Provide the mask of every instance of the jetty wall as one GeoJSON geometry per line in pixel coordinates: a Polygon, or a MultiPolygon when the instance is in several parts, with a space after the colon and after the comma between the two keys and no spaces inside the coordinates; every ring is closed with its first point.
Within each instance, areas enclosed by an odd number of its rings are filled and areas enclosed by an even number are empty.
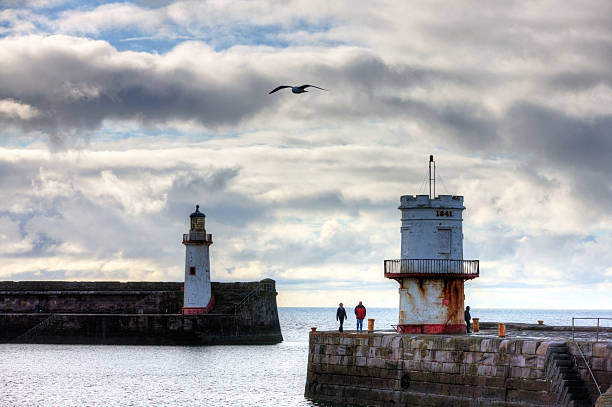
{"type": "MultiPolygon", "coordinates": [[[[554,363],[549,349],[563,344],[554,341],[531,339],[441,335],[421,335],[386,333],[366,333],[310,332],[308,366],[305,396],[314,400],[328,401],[352,405],[394,406],[398,405],[451,406],[544,406],[563,405],[565,383],[556,376],[554,363]]],[[[612,384],[612,342],[578,342],[603,391],[612,384]]],[[[580,364],[578,349],[572,342],[566,347],[572,356],[577,356],[578,369],[593,402],[598,397],[586,366],[580,364]]]]}
{"type": "Polygon", "coordinates": [[[74,313],[176,313],[180,312],[182,305],[182,291],[183,283],[173,282],[78,282],[56,281],[23,281],[19,282],[3,281],[0,285],[0,312],[26,313],[31,312],[74,313]]]}
{"type": "Polygon", "coordinates": [[[206,315],[181,315],[183,300],[182,283],[168,282],[48,282],[44,281],[0,282],[0,341],[18,343],[137,344],[184,345],[215,344],[266,344],[282,342],[276,299],[275,281],[268,279],[257,282],[211,283],[216,306],[206,315]]]}

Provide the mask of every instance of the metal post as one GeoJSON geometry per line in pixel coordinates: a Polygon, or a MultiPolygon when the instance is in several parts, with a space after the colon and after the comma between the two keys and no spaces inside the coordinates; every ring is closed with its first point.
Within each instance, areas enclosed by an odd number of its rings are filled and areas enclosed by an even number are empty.
{"type": "Polygon", "coordinates": [[[433,161],[433,157],[434,156],[430,155],[429,170],[429,199],[431,199],[431,162],[433,161]]]}
{"type": "Polygon", "coordinates": [[[574,332],[574,319],[576,318],[572,317],[572,341],[575,341],[574,332]]]}

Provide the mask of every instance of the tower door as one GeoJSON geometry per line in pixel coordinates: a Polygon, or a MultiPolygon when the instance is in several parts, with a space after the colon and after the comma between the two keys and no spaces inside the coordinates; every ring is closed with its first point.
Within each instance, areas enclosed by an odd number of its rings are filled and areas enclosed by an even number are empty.
{"type": "Polygon", "coordinates": [[[440,254],[447,254],[447,255],[451,253],[451,229],[438,229],[438,250],[440,254]]]}

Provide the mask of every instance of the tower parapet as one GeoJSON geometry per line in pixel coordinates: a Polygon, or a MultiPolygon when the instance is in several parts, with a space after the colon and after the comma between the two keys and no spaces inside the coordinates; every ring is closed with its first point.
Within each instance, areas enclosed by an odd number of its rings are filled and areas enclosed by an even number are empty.
{"type": "Polygon", "coordinates": [[[440,208],[444,207],[461,209],[465,209],[463,206],[463,196],[447,195],[440,195],[431,199],[430,199],[428,195],[403,195],[400,199],[400,209],[404,208],[425,207],[429,207],[440,208]]]}

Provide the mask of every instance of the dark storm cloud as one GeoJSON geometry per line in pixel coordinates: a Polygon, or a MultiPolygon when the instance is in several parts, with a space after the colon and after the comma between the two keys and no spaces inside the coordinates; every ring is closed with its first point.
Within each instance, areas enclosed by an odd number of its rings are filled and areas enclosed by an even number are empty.
{"type": "MultiPolygon", "coordinates": [[[[63,37],[23,37],[26,52],[19,45],[20,39],[6,39],[5,61],[0,63],[5,74],[0,77],[0,99],[25,106],[36,113],[26,116],[0,114],[0,121],[27,131],[45,133],[58,143],[77,134],[85,134],[99,127],[104,120],[137,120],[147,127],[175,120],[193,120],[211,128],[236,125],[265,111],[272,105],[288,102],[281,97],[268,97],[267,91],[278,83],[265,71],[268,65],[251,63],[249,68],[240,69],[233,64],[228,74],[221,56],[207,49],[194,48],[194,52],[202,51],[201,59],[172,54],[163,55],[120,53],[106,43],[63,37]]],[[[435,108],[423,102],[393,96],[414,88],[432,89],[436,86],[455,83],[465,86],[479,86],[488,75],[476,76],[439,70],[387,64],[380,58],[362,50],[348,56],[339,66],[334,67],[313,61],[304,68],[306,77],[324,78],[324,86],[333,85],[331,92],[317,102],[329,105],[296,106],[294,120],[309,109],[316,109],[316,115],[335,121],[343,117],[351,119],[399,117],[430,123],[439,123],[463,134],[490,132],[489,123],[481,117],[482,106],[460,103],[442,108],[435,108]]]]}
{"type": "MultiPolygon", "coordinates": [[[[175,52],[160,55],[119,52],[105,42],[61,37],[27,37],[1,40],[8,45],[3,52],[6,57],[0,64],[6,74],[0,76],[0,100],[10,100],[14,110],[29,106],[33,110],[9,115],[0,113],[0,122],[30,131],[45,133],[58,143],[77,134],[84,134],[97,128],[105,120],[137,120],[148,126],[174,121],[192,120],[210,127],[231,126],[251,118],[292,114],[279,120],[330,123],[346,120],[397,120],[419,124],[431,142],[443,148],[456,148],[467,153],[488,156],[502,153],[530,164],[537,171],[546,171],[545,165],[574,171],[569,177],[576,189],[584,188],[601,197],[610,195],[609,188],[595,189],[596,185],[607,185],[606,176],[612,168],[607,156],[612,152],[609,116],[582,117],[541,106],[543,96],[559,89],[588,89],[594,83],[612,87],[607,74],[588,69],[578,76],[570,69],[556,71],[537,84],[540,102],[520,100],[502,114],[494,114],[482,103],[451,96],[442,102],[411,96],[413,90],[434,94],[446,86],[484,92],[513,78],[511,74],[500,75],[482,70],[473,71],[391,64],[371,52],[359,50],[349,52],[335,64],[317,62],[315,58],[302,68],[307,77],[325,78],[324,86],[333,85],[329,92],[304,104],[296,103],[292,95],[267,96],[267,91],[277,82],[265,71],[266,63],[249,63],[245,69],[236,69],[235,61],[228,66],[219,53],[192,43],[193,51],[202,51],[202,59],[186,57],[179,46],[175,52]],[[595,181],[579,184],[582,177],[595,181]],[[207,67],[198,70],[198,60],[207,67]],[[218,58],[220,67],[216,70],[214,63],[218,58]],[[18,45],[24,40],[24,50],[18,45]]],[[[225,182],[235,176],[231,171],[213,180],[180,180],[187,185],[176,185],[177,190],[193,194],[201,181],[208,191],[221,190],[225,182]]],[[[332,195],[313,201],[314,205],[341,205],[341,197],[332,195]]],[[[231,206],[223,204],[218,209],[229,216],[231,206]]],[[[244,205],[244,211],[258,206],[244,205]]]]}
{"type": "MultiPolygon", "coordinates": [[[[9,44],[3,54],[7,57],[0,63],[3,73],[0,77],[0,99],[10,100],[36,109],[39,114],[25,120],[16,116],[0,116],[5,125],[13,125],[28,131],[39,131],[52,134],[89,131],[98,127],[103,120],[137,120],[145,124],[163,123],[169,120],[195,120],[212,127],[230,123],[235,124],[259,111],[262,107],[261,99],[273,82],[254,71],[242,70],[239,77],[231,78],[231,86],[225,83],[226,78],[215,80],[216,72],[197,73],[197,60],[190,60],[190,69],[183,69],[180,65],[167,69],[160,69],[153,55],[131,56],[122,55],[105,43],[71,39],[64,37],[28,37],[23,40],[27,44],[25,52],[19,48],[19,39],[3,39],[3,45],[9,44]]],[[[208,64],[212,61],[202,61],[208,64]]]]}
{"type": "Polygon", "coordinates": [[[288,197],[284,200],[273,203],[280,208],[294,209],[298,211],[311,212],[321,212],[332,213],[337,212],[345,214],[349,216],[357,216],[359,211],[384,208],[388,208],[390,203],[392,206],[396,202],[374,202],[369,199],[348,199],[338,190],[328,191],[313,193],[306,196],[292,197],[288,197]]]}
{"type": "MultiPolygon", "coordinates": [[[[549,88],[567,91],[584,91],[589,90],[601,84],[605,84],[612,85],[612,72],[602,72],[594,71],[587,74],[584,72],[564,72],[552,75],[546,80],[546,84],[549,88]]],[[[612,48],[610,51],[611,56],[610,63],[612,66],[612,48]]]]}
{"type": "MultiPolygon", "coordinates": [[[[31,107],[37,114],[27,117],[0,115],[0,121],[29,131],[46,133],[58,143],[76,133],[85,134],[98,128],[104,120],[135,120],[149,126],[176,120],[193,120],[211,128],[227,125],[232,126],[261,114],[270,114],[272,106],[279,107],[288,102],[281,97],[269,98],[267,92],[276,82],[257,65],[228,74],[222,67],[217,71],[209,71],[214,64],[210,60],[200,73],[197,68],[198,58],[185,60],[185,67],[173,60],[182,56],[120,53],[105,43],[61,37],[46,38],[26,37],[27,52],[19,51],[18,39],[4,39],[12,45],[4,53],[12,58],[1,63],[7,74],[0,76],[0,98],[31,107]]],[[[458,86],[484,92],[505,79],[485,71],[467,72],[385,63],[381,58],[366,51],[358,51],[349,55],[337,66],[312,62],[303,69],[311,76],[325,79],[324,86],[333,85],[330,93],[306,106],[296,105],[293,120],[299,120],[302,113],[307,120],[315,115],[328,121],[363,119],[387,120],[392,118],[418,123],[430,132],[434,140],[468,150],[477,149],[486,153],[509,147],[511,151],[522,144],[524,135],[551,130],[545,120],[573,121],[558,112],[543,113],[544,109],[533,103],[521,102],[504,117],[497,117],[482,104],[457,98],[438,103],[406,96],[408,91],[420,89],[433,94],[442,86],[458,86]],[[499,127],[512,129],[502,140],[499,127]]],[[[583,87],[606,80],[606,74],[596,73],[576,76],[570,72],[560,72],[549,78],[549,86],[583,87]]],[[[585,122],[584,140],[589,140],[608,124],[604,119],[599,126],[585,122]]],[[[208,51],[202,58],[215,60],[220,55],[208,51]]],[[[587,147],[583,145],[575,153],[579,158],[587,147]]]]}
{"type": "Polygon", "coordinates": [[[174,181],[172,191],[181,195],[194,194],[200,191],[206,191],[209,193],[213,191],[225,190],[228,184],[239,175],[240,168],[221,168],[207,173],[197,172],[188,166],[183,167],[177,166],[171,169],[172,174],[182,170],[186,172],[183,174],[174,181]]]}
{"type": "Polygon", "coordinates": [[[482,105],[468,102],[455,103],[440,107],[417,101],[394,98],[390,98],[385,101],[389,111],[395,110],[398,115],[402,114],[412,118],[426,129],[430,129],[431,138],[445,147],[445,143],[449,143],[454,147],[464,150],[485,149],[491,149],[500,143],[497,137],[497,123],[482,105]]]}
{"type": "Polygon", "coordinates": [[[380,56],[364,51],[360,51],[349,56],[338,66],[323,65],[319,66],[315,65],[309,68],[320,77],[325,78],[336,84],[347,85],[340,88],[345,92],[357,88],[358,92],[370,95],[379,93],[383,90],[404,89],[418,87],[430,88],[435,85],[443,83],[461,83],[473,85],[484,82],[492,76],[484,72],[480,75],[472,75],[456,71],[437,69],[433,67],[422,67],[403,64],[394,64],[386,63],[380,56]]]}
{"type": "MultiPolygon", "coordinates": [[[[26,130],[59,133],[73,131],[86,131],[96,129],[104,119],[119,120],[123,119],[140,121],[145,124],[163,123],[172,119],[198,120],[204,124],[212,126],[238,122],[254,113],[259,107],[249,101],[254,99],[254,89],[225,89],[212,83],[199,88],[194,83],[184,82],[184,73],[176,72],[159,76],[143,72],[138,74],[120,70],[113,72],[96,72],[94,67],[80,66],[90,72],[94,78],[86,85],[94,87],[99,94],[70,99],[58,99],[52,94],[22,92],[18,89],[9,90],[5,82],[0,91],[0,98],[12,98],[36,108],[42,113],[33,119],[23,122],[12,121],[26,130]]],[[[67,84],[68,88],[79,84],[67,84]]],[[[79,67],[74,65],[71,70],[79,67]]]]}
{"type": "Polygon", "coordinates": [[[589,200],[594,206],[607,205],[612,199],[612,181],[610,177],[612,171],[612,116],[604,116],[588,119],[570,117],[559,112],[529,103],[523,103],[512,108],[506,116],[501,126],[505,135],[504,146],[506,151],[512,152],[518,156],[533,169],[545,172],[547,168],[552,168],[565,174],[577,195],[582,195],[582,200],[589,200]]]}
{"type": "Polygon", "coordinates": [[[574,118],[553,110],[529,103],[522,103],[513,107],[506,116],[503,123],[503,128],[507,133],[506,144],[510,150],[523,151],[533,159],[546,161],[557,165],[570,166],[576,170],[594,169],[600,171],[612,171],[612,161],[609,154],[612,150],[612,116],[606,116],[589,119],[574,118]]]}
{"type": "Polygon", "coordinates": [[[183,219],[186,215],[186,210],[193,211],[196,204],[200,205],[200,210],[206,214],[209,220],[213,222],[235,227],[242,227],[254,221],[261,221],[270,215],[270,208],[251,197],[227,190],[228,185],[239,176],[240,168],[220,168],[207,174],[192,169],[187,172],[179,172],[168,193],[169,199],[165,213],[169,219],[183,219]]]}

